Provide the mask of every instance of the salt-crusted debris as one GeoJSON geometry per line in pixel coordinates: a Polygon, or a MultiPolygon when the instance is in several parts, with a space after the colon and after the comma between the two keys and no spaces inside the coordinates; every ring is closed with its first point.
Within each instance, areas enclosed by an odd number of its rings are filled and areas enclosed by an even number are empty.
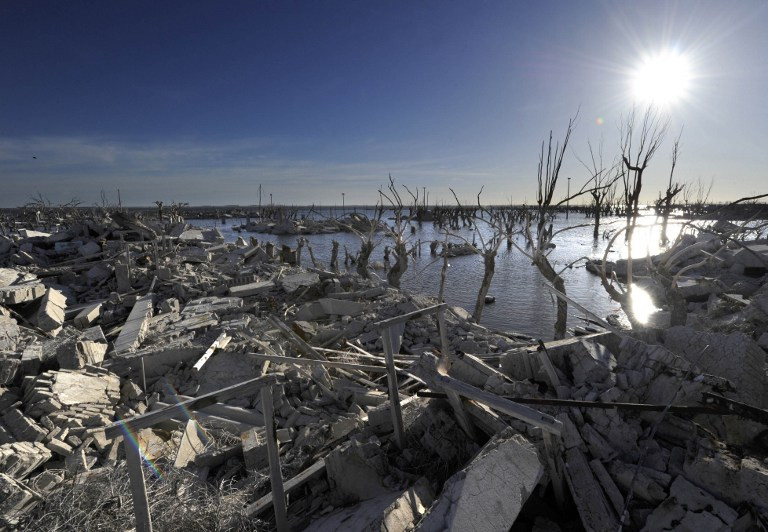
{"type": "MultiPolygon", "coordinates": [[[[137,529],[146,529],[140,489],[161,489],[168,470],[186,472],[171,501],[231,487],[241,525],[318,530],[559,529],[615,530],[622,522],[627,529],[747,529],[768,523],[766,447],[766,349],[768,345],[768,293],[761,277],[765,250],[762,242],[722,252],[723,261],[689,270],[677,285],[688,310],[688,325],[622,335],[583,330],[588,336],[541,343],[523,335],[493,332],[471,321],[465,310],[443,306],[431,314],[435,302],[350,273],[301,267],[303,242],[280,249],[248,237],[226,244],[218,230],[140,220],[119,212],[109,221],[82,221],[53,234],[22,233],[0,240],[0,393],[0,506],[6,528],[44,517],[47,500],[126,468],[132,477],[119,497],[133,497],[137,529]],[[386,360],[381,321],[411,315],[397,327],[391,361],[386,360]],[[705,394],[740,403],[740,416],[704,401],[705,394]],[[285,517],[274,499],[279,478],[288,503],[285,517]],[[272,398],[273,419],[267,419],[263,398],[272,398]],[[269,448],[277,449],[279,472],[269,458],[269,448]],[[390,401],[390,384],[398,388],[399,402],[390,401]]],[[[697,264],[702,252],[715,253],[718,240],[688,237],[679,247],[676,268],[697,264]]],[[[285,221],[260,230],[295,234],[329,228],[285,221]]]]}

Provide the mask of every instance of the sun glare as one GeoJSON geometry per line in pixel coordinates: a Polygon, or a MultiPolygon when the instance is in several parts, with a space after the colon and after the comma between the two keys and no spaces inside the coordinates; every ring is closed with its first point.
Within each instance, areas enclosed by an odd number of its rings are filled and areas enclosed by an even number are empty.
{"type": "Polygon", "coordinates": [[[691,71],[689,59],[685,55],[672,51],[667,51],[644,58],[641,64],[632,74],[631,83],[634,98],[640,102],[662,106],[667,106],[673,104],[686,97],[691,84],[691,71]]]}

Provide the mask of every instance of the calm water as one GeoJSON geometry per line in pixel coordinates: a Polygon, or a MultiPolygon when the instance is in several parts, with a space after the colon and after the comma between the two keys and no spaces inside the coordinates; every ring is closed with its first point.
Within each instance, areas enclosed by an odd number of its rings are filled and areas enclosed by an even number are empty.
{"type": "MultiPolygon", "coordinates": [[[[542,285],[546,282],[527,257],[514,247],[508,250],[505,242],[497,255],[496,270],[489,293],[497,302],[485,306],[481,323],[492,328],[523,333],[547,339],[552,337],[556,310],[555,300],[542,285]]],[[[584,257],[601,259],[608,241],[601,237],[597,242],[592,239],[592,219],[573,212],[567,221],[562,214],[554,222],[555,230],[574,227],[555,236],[550,261],[558,271],[570,263],[584,257]]],[[[443,258],[429,256],[429,243],[433,240],[443,240],[446,235],[429,221],[420,225],[414,222],[417,231],[409,236],[408,247],[422,241],[422,256],[409,259],[409,267],[402,280],[402,287],[412,292],[437,296],[443,258]]],[[[445,292],[447,302],[472,311],[483,274],[482,256],[470,255],[450,259],[445,292]]],[[[563,273],[567,295],[600,316],[621,312],[619,305],[610,300],[597,277],[587,272],[582,261],[563,273]]],[[[233,227],[244,224],[246,220],[230,219],[223,225],[220,220],[190,220],[193,225],[205,227],[216,226],[230,243],[239,237],[253,237],[263,242],[296,246],[297,235],[275,235],[234,231],[233,227]]],[[[336,233],[331,235],[306,235],[317,259],[328,265],[333,239],[340,242],[339,263],[344,259],[344,245],[352,255],[359,249],[360,239],[351,233],[336,233]]],[[[633,256],[659,253],[659,227],[647,227],[635,231],[633,256]]],[[[627,257],[623,234],[617,238],[614,248],[608,255],[609,261],[627,257]]],[[[370,262],[383,261],[383,247],[392,243],[381,234],[376,239],[377,244],[370,262]]],[[[622,228],[623,219],[609,218],[601,220],[601,231],[622,228]]],[[[582,324],[582,312],[569,306],[569,326],[582,324]]],[[[457,233],[472,241],[474,231],[465,228],[457,233]]],[[[669,224],[670,239],[680,229],[680,225],[669,224]]],[[[302,264],[312,265],[306,248],[302,255],[302,264]]],[[[656,217],[646,216],[640,223],[651,226],[656,217]]],[[[523,237],[519,234],[515,240],[524,250],[525,246],[523,237]]],[[[386,273],[377,269],[377,274],[384,278],[386,273]]]]}

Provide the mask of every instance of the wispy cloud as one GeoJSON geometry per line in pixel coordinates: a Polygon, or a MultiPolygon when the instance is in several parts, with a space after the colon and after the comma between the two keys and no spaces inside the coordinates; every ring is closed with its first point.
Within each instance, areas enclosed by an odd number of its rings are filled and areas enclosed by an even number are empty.
{"type": "Polygon", "coordinates": [[[291,152],[301,152],[301,146],[272,139],[249,139],[221,142],[180,141],[151,143],[88,137],[33,137],[24,139],[0,138],[0,178],[7,189],[0,201],[3,206],[19,205],[39,191],[55,203],[77,197],[87,204],[97,202],[103,189],[112,198],[120,188],[124,202],[131,204],[148,204],[157,199],[168,201],[187,201],[194,204],[251,204],[256,202],[259,183],[267,194],[272,193],[276,202],[297,204],[338,202],[342,191],[349,202],[373,203],[376,199],[378,188],[386,182],[389,172],[401,183],[431,189],[431,198],[450,200],[449,186],[469,200],[483,184],[489,192],[497,185],[504,188],[501,197],[508,198],[510,185],[504,170],[489,167],[484,168],[454,160],[434,158],[391,160],[330,160],[290,157],[291,152]]]}

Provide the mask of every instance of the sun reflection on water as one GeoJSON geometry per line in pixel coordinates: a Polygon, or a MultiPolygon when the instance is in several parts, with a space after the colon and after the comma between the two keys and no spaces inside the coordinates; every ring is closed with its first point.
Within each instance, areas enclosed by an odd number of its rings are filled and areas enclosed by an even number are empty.
{"type": "Polygon", "coordinates": [[[649,293],[645,290],[637,285],[633,283],[631,295],[631,309],[636,321],[642,324],[647,324],[653,314],[657,312],[659,309],[655,304],[649,293]]]}

